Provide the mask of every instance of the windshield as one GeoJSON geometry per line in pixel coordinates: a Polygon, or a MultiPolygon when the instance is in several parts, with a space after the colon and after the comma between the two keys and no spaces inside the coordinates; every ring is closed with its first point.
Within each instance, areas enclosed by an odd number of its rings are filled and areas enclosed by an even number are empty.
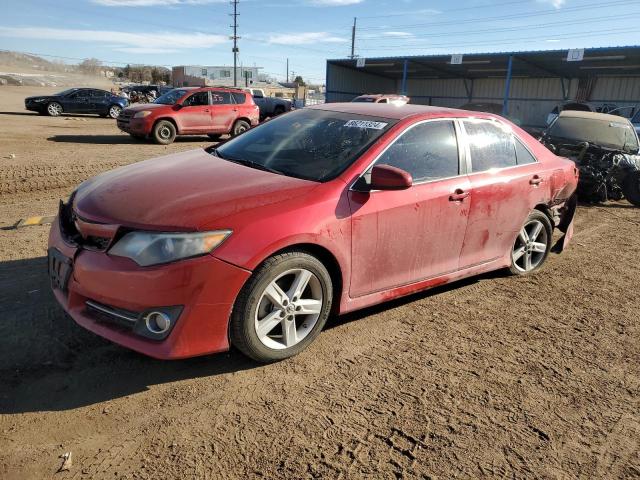
{"type": "Polygon", "coordinates": [[[254,129],[248,131],[210,152],[222,158],[289,176],[320,182],[331,180],[340,174],[360,156],[372,143],[383,135],[397,121],[389,119],[312,109],[302,109],[273,119],[254,129]]]}
{"type": "Polygon", "coordinates": [[[60,96],[64,96],[69,94],[79,89],[75,88],[71,88],[58,93],[56,95],[60,96]]]}
{"type": "Polygon", "coordinates": [[[638,141],[634,130],[627,120],[611,121],[597,119],[574,117],[564,117],[560,116],[552,125],[549,130],[548,134],[553,137],[581,142],[587,142],[596,144],[600,146],[635,153],[638,149],[638,141]]]}
{"type": "Polygon", "coordinates": [[[352,100],[352,102],[374,103],[376,100],[376,98],[374,97],[357,97],[352,100]]]}
{"type": "Polygon", "coordinates": [[[188,92],[185,90],[177,89],[173,89],[157,98],[153,103],[160,104],[170,105],[174,105],[178,100],[184,96],[188,92]]]}

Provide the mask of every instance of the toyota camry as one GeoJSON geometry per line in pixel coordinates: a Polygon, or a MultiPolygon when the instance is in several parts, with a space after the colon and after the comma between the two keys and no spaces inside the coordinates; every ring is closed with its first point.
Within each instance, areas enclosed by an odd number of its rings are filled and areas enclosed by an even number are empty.
{"type": "Polygon", "coordinates": [[[48,256],[49,274],[56,299],[78,324],[114,342],[156,358],[174,359],[225,351],[232,345],[257,361],[268,362],[291,357],[307,347],[318,337],[330,314],[338,315],[491,270],[505,269],[515,275],[529,275],[541,268],[551,250],[554,228],[565,232],[563,246],[571,238],[578,173],[573,163],[555,155],[518,127],[493,114],[415,105],[340,103],[301,109],[279,117],[217,146],[184,152],[129,165],[88,179],[61,205],[50,234],[48,256]]]}

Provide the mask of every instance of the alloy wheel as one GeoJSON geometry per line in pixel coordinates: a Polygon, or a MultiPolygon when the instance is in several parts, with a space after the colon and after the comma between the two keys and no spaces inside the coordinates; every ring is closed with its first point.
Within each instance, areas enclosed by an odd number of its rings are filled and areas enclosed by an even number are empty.
{"type": "Polygon", "coordinates": [[[162,126],[159,130],[158,134],[163,140],[167,140],[172,137],[171,136],[172,133],[169,127],[165,126],[162,126]]]}
{"type": "Polygon", "coordinates": [[[270,282],[261,295],[257,305],[254,322],[255,330],[260,341],[266,347],[279,350],[292,347],[300,342],[311,332],[318,321],[323,305],[322,286],[317,276],[308,270],[300,268],[286,271],[270,282]]]}
{"type": "Polygon", "coordinates": [[[118,117],[119,116],[121,112],[121,108],[116,106],[112,106],[109,111],[109,116],[114,119],[118,117]]]}
{"type": "Polygon", "coordinates": [[[550,239],[544,224],[539,219],[532,219],[526,223],[519,233],[512,251],[512,256],[513,264],[518,271],[527,272],[534,270],[544,261],[550,239]]]}
{"type": "Polygon", "coordinates": [[[57,116],[61,114],[62,113],[62,109],[60,105],[56,103],[52,103],[47,106],[48,113],[52,116],[57,116]]]}

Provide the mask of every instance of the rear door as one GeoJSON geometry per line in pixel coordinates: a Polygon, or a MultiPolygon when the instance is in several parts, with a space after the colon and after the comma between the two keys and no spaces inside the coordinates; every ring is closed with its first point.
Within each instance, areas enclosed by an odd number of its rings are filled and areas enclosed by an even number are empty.
{"type": "Polygon", "coordinates": [[[208,131],[212,133],[226,133],[230,132],[233,124],[237,116],[238,108],[234,101],[232,94],[226,91],[211,91],[212,111],[212,123],[213,129],[208,131]]]}
{"type": "Polygon", "coordinates": [[[469,179],[465,175],[462,151],[458,147],[459,130],[454,120],[431,120],[418,123],[405,130],[380,156],[375,163],[394,166],[411,173],[415,184],[408,189],[397,191],[355,191],[361,182],[357,182],[350,192],[350,205],[352,213],[352,275],[350,295],[356,297],[378,291],[385,290],[456,271],[467,224],[469,179]]]}
{"type": "Polygon", "coordinates": [[[97,113],[106,113],[108,109],[109,103],[110,93],[103,90],[94,89],[96,90],[90,90],[90,108],[92,112],[97,113]]]}
{"type": "Polygon", "coordinates": [[[547,203],[548,179],[534,156],[522,142],[514,136],[509,127],[497,121],[469,119],[461,122],[465,133],[470,185],[471,183],[469,220],[460,259],[460,267],[465,268],[499,259],[509,252],[528,214],[537,203],[547,203]]]}
{"type": "Polygon", "coordinates": [[[212,118],[209,91],[200,91],[192,94],[183,101],[181,109],[179,113],[180,127],[180,133],[188,133],[192,134],[201,133],[207,133],[211,131],[212,125],[212,118]]]}

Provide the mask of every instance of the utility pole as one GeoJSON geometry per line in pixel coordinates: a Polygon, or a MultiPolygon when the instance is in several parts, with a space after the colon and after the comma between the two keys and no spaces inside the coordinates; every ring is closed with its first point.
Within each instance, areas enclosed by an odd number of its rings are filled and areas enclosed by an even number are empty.
{"type": "Polygon", "coordinates": [[[290,82],[289,81],[289,60],[287,57],[286,62],[286,83],[290,82]]]}
{"type": "Polygon", "coordinates": [[[354,20],[352,28],[351,52],[351,54],[350,58],[353,59],[355,58],[355,43],[356,31],[357,17],[354,17],[354,20]]]}
{"type": "Polygon", "coordinates": [[[233,49],[232,49],[234,60],[234,72],[233,77],[234,83],[234,87],[237,87],[237,64],[239,49],[237,45],[237,42],[240,37],[237,34],[238,23],[237,22],[237,18],[239,15],[237,12],[237,6],[240,0],[231,0],[230,2],[233,7],[233,13],[229,15],[233,16],[233,25],[231,26],[233,29],[233,35],[230,37],[233,41],[233,49]]]}

